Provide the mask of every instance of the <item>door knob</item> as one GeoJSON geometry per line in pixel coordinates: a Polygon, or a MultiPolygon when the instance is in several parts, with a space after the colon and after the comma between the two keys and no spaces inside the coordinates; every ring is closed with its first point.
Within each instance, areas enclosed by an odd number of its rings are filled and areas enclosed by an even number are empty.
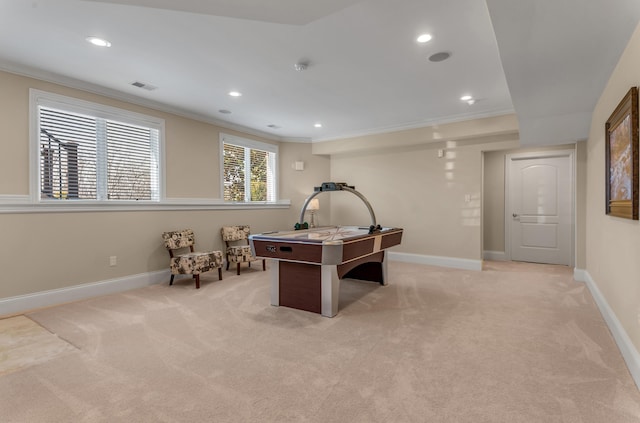
{"type": "Polygon", "coordinates": [[[516,218],[520,216],[518,215],[520,214],[514,213],[512,214],[513,218],[516,218]]]}

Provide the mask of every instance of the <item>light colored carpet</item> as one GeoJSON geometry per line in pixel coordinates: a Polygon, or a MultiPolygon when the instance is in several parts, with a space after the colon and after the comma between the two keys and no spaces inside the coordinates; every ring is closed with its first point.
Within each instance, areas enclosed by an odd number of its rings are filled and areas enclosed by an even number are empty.
{"type": "Polygon", "coordinates": [[[30,319],[24,316],[17,316],[0,320],[0,375],[5,374],[37,364],[45,362],[68,352],[76,351],[76,348],[45,329],[30,319]]]}
{"type": "Polygon", "coordinates": [[[200,291],[187,280],[130,291],[33,312],[27,316],[79,349],[0,377],[0,420],[7,422],[484,422],[640,422],[640,395],[586,286],[574,281],[567,267],[511,263],[488,263],[482,273],[393,262],[389,263],[389,286],[343,280],[339,314],[331,319],[303,311],[269,306],[268,272],[252,268],[237,276],[229,270],[220,282],[214,274],[204,277],[200,291]]]}

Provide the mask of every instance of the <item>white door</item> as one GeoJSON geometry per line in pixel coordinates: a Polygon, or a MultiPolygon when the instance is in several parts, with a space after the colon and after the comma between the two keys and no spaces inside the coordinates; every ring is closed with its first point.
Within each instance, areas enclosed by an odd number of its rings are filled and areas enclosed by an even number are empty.
{"type": "Polygon", "coordinates": [[[506,244],[510,250],[510,260],[554,264],[573,265],[573,152],[564,150],[542,154],[521,154],[507,155],[506,223],[505,227],[507,236],[506,244]]]}

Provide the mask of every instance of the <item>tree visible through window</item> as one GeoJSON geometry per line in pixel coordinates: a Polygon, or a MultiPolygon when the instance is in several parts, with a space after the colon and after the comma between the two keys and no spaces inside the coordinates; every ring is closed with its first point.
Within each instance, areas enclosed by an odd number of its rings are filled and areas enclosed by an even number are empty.
{"type": "Polygon", "coordinates": [[[268,202],[276,200],[275,185],[276,152],[277,147],[264,144],[264,149],[260,149],[259,142],[249,142],[242,146],[242,139],[233,138],[234,143],[223,141],[223,177],[224,201],[249,202],[261,201],[268,202]]]}
{"type": "Polygon", "coordinates": [[[224,201],[245,201],[245,149],[246,148],[225,143],[224,148],[224,201]]]}
{"type": "Polygon", "coordinates": [[[268,159],[269,153],[263,151],[252,149],[250,152],[251,186],[251,201],[267,201],[268,197],[268,159]]]}

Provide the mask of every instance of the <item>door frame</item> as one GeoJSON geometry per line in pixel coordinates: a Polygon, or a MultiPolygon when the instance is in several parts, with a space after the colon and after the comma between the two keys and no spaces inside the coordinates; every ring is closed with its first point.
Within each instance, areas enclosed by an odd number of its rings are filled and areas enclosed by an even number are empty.
{"type": "Polygon", "coordinates": [[[512,214],[510,193],[511,163],[512,159],[539,159],[561,157],[569,157],[570,169],[569,173],[571,178],[570,182],[571,210],[570,215],[571,217],[570,228],[571,226],[570,267],[575,267],[576,258],[576,172],[575,149],[560,149],[556,150],[544,150],[533,152],[505,154],[505,183],[504,188],[505,192],[504,199],[504,209],[505,259],[511,262],[511,226],[512,214]]]}

